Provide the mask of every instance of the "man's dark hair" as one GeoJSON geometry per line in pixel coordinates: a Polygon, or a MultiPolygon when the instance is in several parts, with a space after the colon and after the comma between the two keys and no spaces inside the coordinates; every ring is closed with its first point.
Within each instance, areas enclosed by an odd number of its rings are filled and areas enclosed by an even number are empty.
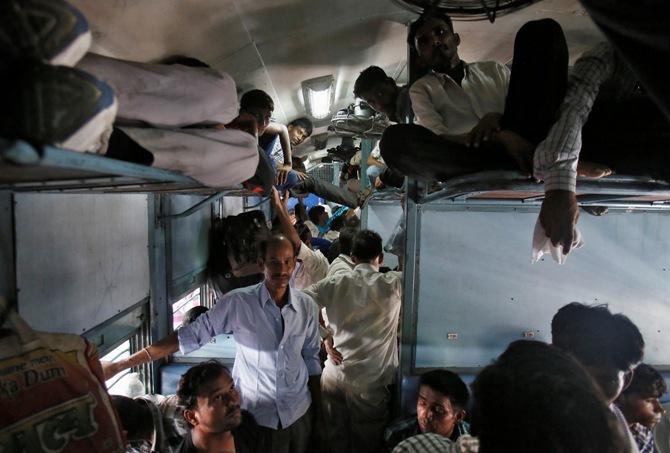
{"type": "Polygon", "coordinates": [[[426,11],[410,25],[407,38],[407,42],[411,49],[415,52],[415,45],[414,40],[419,28],[430,19],[433,18],[440,19],[446,22],[451,32],[454,33],[453,22],[450,16],[445,12],[436,8],[431,8],[426,11]]]}
{"type": "Polygon", "coordinates": [[[177,390],[177,394],[179,405],[185,409],[194,409],[197,404],[197,396],[205,396],[204,386],[219,378],[224,373],[230,373],[227,367],[213,359],[191,367],[180,379],[177,390]]]}
{"type": "Polygon", "coordinates": [[[632,380],[630,384],[622,393],[624,395],[630,395],[635,394],[640,395],[645,398],[649,398],[653,397],[660,398],[667,390],[667,386],[663,377],[656,369],[649,365],[642,363],[635,368],[632,380]]]}
{"type": "Polygon", "coordinates": [[[340,231],[344,225],[345,216],[343,215],[339,215],[332,220],[330,225],[330,229],[336,231],[340,231]]]}
{"type": "Polygon", "coordinates": [[[574,358],[555,347],[536,341],[519,340],[512,343],[498,359],[479,373],[472,386],[474,403],[472,432],[480,439],[480,453],[511,451],[522,453],[545,451],[561,453],[583,452],[594,453],[612,453],[626,451],[626,442],[615,416],[608,408],[590,375],[574,358]]]}
{"type": "Polygon", "coordinates": [[[345,219],[345,227],[350,228],[352,228],[356,230],[360,229],[360,219],[356,216],[354,215],[349,217],[345,219]]]}
{"type": "Polygon", "coordinates": [[[370,230],[360,230],[354,237],[352,248],[351,255],[356,257],[360,262],[369,262],[371,261],[383,253],[382,244],[382,240],[379,234],[370,230]]]}
{"type": "Polygon", "coordinates": [[[369,91],[379,84],[385,82],[390,79],[383,69],[377,66],[369,66],[360,73],[354,84],[354,93],[355,97],[361,97],[362,94],[369,91]]]}
{"type": "Polygon", "coordinates": [[[313,124],[311,120],[305,117],[300,117],[289,122],[287,126],[302,127],[305,129],[307,136],[311,136],[313,131],[313,124]]]}
{"type": "Polygon", "coordinates": [[[339,254],[351,255],[353,245],[353,241],[358,229],[350,227],[345,227],[340,230],[340,234],[338,238],[340,246],[339,254]]]}
{"type": "Polygon", "coordinates": [[[639,330],[632,321],[622,314],[612,314],[606,305],[588,306],[577,302],[573,302],[559,309],[552,319],[551,327],[552,333],[552,344],[572,354],[583,364],[587,366],[609,366],[613,365],[620,370],[626,370],[642,360],[644,348],[644,340],[639,330]]]}
{"type": "Polygon", "coordinates": [[[244,93],[240,101],[240,110],[245,111],[254,108],[261,108],[263,109],[268,108],[274,111],[274,103],[272,99],[264,90],[255,89],[244,93]]]}
{"type": "Polygon", "coordinates": [[[424,385],[441,394],[448,397],[454,407],[462,410],[466,410],[469,399],[469,392],[467,386],[457,374],[447,370],[439,369],[430,371],[421,375],[419,383],[420,387],[424,385]]]}
{"type": "Polygon", "coordinates": [[[289,243],[293,249],[295,257],[297,255],[298,251],[292,241],[282,234],[276,233],[274,232],[269,235],[261,239],[258,244],[258,254],[257,258],[265,260],[268,247],[271,244],[279,244],[285,241],[289,243]]]}
{"type": "Polygon", "coordinates": [[[204,306],[199,305],[191,308],[184,314],[181,326],[185,326],[190,324],[194,321],[201,315],[207,312],[210,309],[204,306]]]}
{"type": "Polygon", "coordinates": [[[326,212],[326,210],[324,206],[320,205],[316,205],[309,209],[308,214],[309,220],[316,225],[317,225],[319,221],[319,217],[324,213],[326,212]]]}
{"type": "Polygon", "coordinates": [[[152,416],[150,408],[143,401],[119,395],[110,395],[112,403],[119,417],[122,427],[127,433],[128,440],[132,441],[144,439],[150,439],[154,429],[152,416]]]}

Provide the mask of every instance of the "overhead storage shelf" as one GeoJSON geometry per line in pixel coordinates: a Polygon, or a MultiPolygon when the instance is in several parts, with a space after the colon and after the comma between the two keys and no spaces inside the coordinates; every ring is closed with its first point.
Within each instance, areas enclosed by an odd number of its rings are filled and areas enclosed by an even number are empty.
{"type": "Polygon", "coordinates": [[[197,180],[175,172],[109,158],[93,154],[77,152],[46,146],[38,149],[23,141],[8,141],[0,138],[0,190],[11,190],[17,192],[30,191],[67,192],[167,192],[209,194],[225,192],[230,196],[249,196],[254,195],[240,187],[224,188],[203,187],[197,180]]]}
{"type": "MultiPolygon", "coordinates": [[[[420,204],[435,203],[502,204],[540,204],[544,197],[544,184],[533,181],[514,171],[487,171],[457,177],[443,183],[437,189],[419,196],[416,202],[420,204]]],[[[585,178],[578,178],[577,194],[580,205],[606,205],[610,206],[625,205],[651,207],[655,206],[670,208],[670,184],[645,177],[637,177],[621,175],[613,175],[601,179],[585,178]]]]}

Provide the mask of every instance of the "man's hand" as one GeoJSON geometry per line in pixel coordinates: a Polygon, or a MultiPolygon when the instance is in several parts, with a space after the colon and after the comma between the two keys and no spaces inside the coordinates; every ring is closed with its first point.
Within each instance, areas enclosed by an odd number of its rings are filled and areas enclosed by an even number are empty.
{"type": "Polygon", "coordinates": [[[288,216],[288,204],[289,194],[287,190],[283,198],[277,189],[273,186],[271,193],[271,198],[273,206],[278,210],[284,211],[288,216]]]}
{"type": "Polygon", "coordinates": [[[309,178],[309,176],[305,173],[294,169],[293,171],[294,171],[297,177],[300,181],[303,181],[309,178]]]}
{"type": "Polygon", "coordinates": [[[323,340],[324,346],[330,360],[336,365],[340,365],[343,361],[343,357],[341,353],[335,348],[333,338],[332,336],[329,336],[323,340]]]}
{"type": "Polygon", "coordinates": [[[377,189],[383,189],[385,186],[384,182],[382,182],[381,178],[378,176],[377,176],[374,181],[374,187],[377,189]]]}
{"type": "Polygon", "coordinates": [[[532,177],[533,171],[533,156],[535,148],[533,144],[518,134],[508,130],[501,130],[495,135],[495,139],[503,145],[506,151],[516,162],[521,173],[529,177],[532,177]]]}
{"type": "Polygon", "coordinates": [[[574,230],[579,217],[579,208],[575,193],[570,191],[562,190],[551,190],[546,192],[544,200],[542,204],[539,216],[540,222],[550,240],[555,247],[560,243],[563,247],[563,254],[568,254],[572,246],[574,235],[574,230]]]}
{"type": "Polygon", "coordinates": [[[482,117],[478,124],[472,129],[468,135],[468,146],[478,148],[483,142],[487,142],[493,139],[494,134],[500,130],[500,122],[502,115],[498,113],[488,113],[482,117]]]}
{"type": "Polygon", "coordinates": [[[285,184],[289,173],[292,169],[293,168],[289,165],[284,164],[280,166],[278,166],[276,173],[276,183],[277,185],[281,185],[285,184]]]}

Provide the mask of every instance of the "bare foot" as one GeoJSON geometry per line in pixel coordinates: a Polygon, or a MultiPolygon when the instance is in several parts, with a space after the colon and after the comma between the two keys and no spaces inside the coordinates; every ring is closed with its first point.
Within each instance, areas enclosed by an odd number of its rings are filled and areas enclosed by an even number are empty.
{"type": "Polygon", "coordinates": [[[533,160],[534,145],[530,142],[518,134],[508,130],[502,130],[497,133],[495,137],[505,148],[507,152],[517,163],[521,172],[529,177],[532,176],[533,160]]]}
{"type": "Polygon", "coordinates": [[[581,177],[600,178],[611,175],[613,173],[611,169],[605,165],[594,163],[593,162],[579,161],[577,168],[577,175],[581,177]]]}

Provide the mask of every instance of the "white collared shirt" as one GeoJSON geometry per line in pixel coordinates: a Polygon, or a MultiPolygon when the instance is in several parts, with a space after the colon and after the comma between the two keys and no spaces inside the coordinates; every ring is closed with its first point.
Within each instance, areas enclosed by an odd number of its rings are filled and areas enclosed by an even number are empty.
{"type": "Polygon", "coordinates": [[[334,332],[334,345],[343,354],[344,362],[340,365],[334,365],[329,359],[324,366],[338,378],[357,386],[383,386],[393,382],[398,364],[397,333],[401,303],[402,285],[400,272],[380,273],[377,268],[369,264],[360,263],[351,271],[331,276],[305,289],[304,292],[312,297],[319,307],[326,308],[328,314],[329,326],[334,332]]]}
{"type": "Polygon", "coordinates": [[[351,258],[351,257],[345,254],[341,253],[333,261],[328,267],[327,276],[329,277],[344,272],[349,272],[353,270],[355,266],[355,264],[351,258]]]}
{"type": "Polygon", "coordinates": [[[418,80],[410,87],[410,94],[411,102],[415,117],[415,123],[425,127],[438,135],[446,134],[453,135],[459,135],[469,133],[478,123],[483,116],[489,113],[503,113],[510,79],[510,69],[503,64],[492,61],[485,62],[464,63],[465,74],[460,86],[449,76],[441,73],[431,72],[418,80]]]}
{"type": "Polygon", "coordinates": [[[317,282],[326,276],[329,264],[327,259],[319,250],[315,251],[311,249],[304,244],[301,244],[299,252],[297,256],[299,262],[294,272],[292,279],[294,288],[303,289],[317,282]]]}

